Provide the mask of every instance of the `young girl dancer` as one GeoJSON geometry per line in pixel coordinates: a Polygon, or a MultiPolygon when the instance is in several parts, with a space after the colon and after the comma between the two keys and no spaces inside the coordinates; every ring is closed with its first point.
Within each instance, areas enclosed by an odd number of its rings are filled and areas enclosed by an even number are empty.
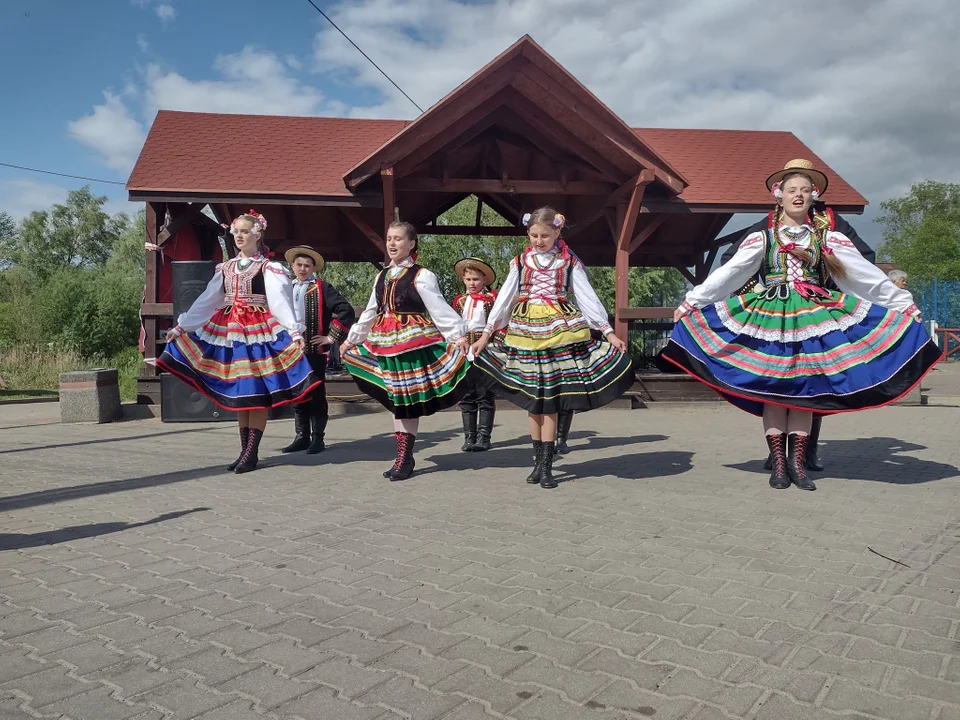
{"type": "Polygon", "coordinates": [[[393,413],[397,455],[394,465],[382,474],[392,481],[404,480],[412,475],[415,465],[413,449],[420,418],[457,404],[466,388],[460,384],[467,374],[466,352],[469,348],[462,319],[444,300],[435,275],[416,263],[417,233],[410,223],[393,221],[388,229],[385,244],[390,263],[378,276],[366,308],[351,329],[341,349],[344,364],[359,388],[393,413]]]}
{"type": "Polygon", "coordinates": [[[304,325],[295,321],[290,276],[280,264],[268,261],[264,256],[263,235],[268,223],[263,216],[252,210],[232,221],[231,232],[240,255],[218,266],[208,286],[166,335],[167,345],[156,364],[188,383],[221,407],[237,412],[241,445],[241,455],[226,468],[240,474],[256,469],[258,462],[258,449],[267,421],[269,408],[302,401],[322,380],[313,374],[309,363],[302,351],[304,325]]]}
{"type": "Polygon", "coordinates": [[[794,160],[768,178],[767,185],[777,204],[768,230],[748,235],[731,261],[714,271],[703,284],[690,291],[675,316],[677,323],[663,357],[720,392],[727,400],[763,419],[765,437],[774,463],[769,485],[776,489],[789,489],[791,482],[804,491],[817,489],[804,467],[813,413],[828,414],[884,406],[908,392],[939,360],[941,353],[919,323],[920,313],[909,292],[894,285],[880,269],[865,260],[847,236],[831,228],[828,214],[812,211],[812,203],[825,193],[829,179],[808,160],[794,160]],[[729,296],[760,270],[764,287],[759,291],[729,296]],[[826,289],[831,278],[840,291],[826,289]]]}
{"type": "Polygon", "coordinates": [[[607,313],[590,283],[583,263],[572,253],[560,237],[566,218],[548,206],[523,216],[531,246],[511,261],[509,276],[505,279],[482,335],[472,346],[476,366],[487,375],[486,382],[498,384],[498,393],[528,411],[530,431],[535,453],[535,465],[526,482],[550,489],[558,486],[552,474],[558,411],[592,410],[613,401],[634,384],[632,364],[624,343],[612,332],[607,313]],[[603,334],[607,341],[592,340],[591,328],[603,334]],[[506,325],[506,331],[490,339],[492,334],[506,325]]]}

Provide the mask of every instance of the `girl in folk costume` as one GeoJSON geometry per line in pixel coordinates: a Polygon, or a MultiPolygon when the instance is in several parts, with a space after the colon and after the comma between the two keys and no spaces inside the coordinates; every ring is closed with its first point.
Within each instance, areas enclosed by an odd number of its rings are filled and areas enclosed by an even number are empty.
{"type": "Polygon", "coordinates": [[[535,453],[535,465],[526,482],[550,489],[558,486],[552,474],[558,411],[590,410],[610,403],[633,384],[632,362],[622,341],[613,334],[606,312],[591,285],[584,266],[559,237],[566,218],[548,206],[523,216],[531,246],[511,261],[509,274],[502,287],[483,332],[472,348],[476,366],[486,374],[485,382],[497,385],[497,392],[528,411],[530,431],[535,453]],[[606,336],[606,342],[591,339],[591,327],[606,336]],[[506,332],[489,338],[498,330],[506,327],[506,332]]]}
{"type": "MultiPolygon", "coordinates": [[[[297,322],[305,325],[305,353],[315,375],[322,380],[326,374],[328,349],[342,342],[355,320],[354,309],[338,290],[324,280],[317,278],[316,273],[322,271],[325,263],[321,254],[305,244],[288,249],[284,256],[294,273],[293,292],[293,305],[297,322]]],[[[325,383],[321,383],[312,393],[308,401],[295,406],[295,440],[281,451],[285,453],[303,451],[308,455],[325,451],[325,433],[329,412],[325,383]]]]}
{"type": "Polygon", "coordinates": [[[240,255],[218,266],[206,289],[177,321],[177,325],[166,334],[167,346],[156,364],[194,387],[222,408],[238,412],[241,454],[228,468],[239,474],[254,470],[258,462],[258,449],[265,428],[269,408],[302,401],[322,381],[314,374],[302,350],[304,325],[296,321],[292,302],[290,275],[280,264],[268,261],[264,255],[263,234],[267,226],[265,218],[252,210],[232,221],[231,232],[240,255]]]}
{"type": "Polygon", "coordinates": [[[773,461],[770,487],[785,490],[792,483],[805,490],[815,490],[804,463],[813,413],[824,415],[884,406],[910,391],[940,358],[940,351],[922,329],[920,313],[909,292],[895,286],[880,269],[865,260],[847,236],[832,229],[827,213],[812,211],[812,204],[827,190],[828,178],[807,160],[794,160],[768,178],[767,183],[777,202],[769,229],[748,236],[731,261],[713,272],[703,284],[690,291],[675,316],[677,323],[663,357],[717,390],[738,407],[763,418],[765,435],[773,461]],[[760,270],[764,289],[728,297],[760,270]],[[831,278],[839,291],[825,288],[831,278]]]}
{"type": "MultiPolygon", "coordinates": [[[[491,266],[477,258],[466,258],[454,264],[455,273],[464,283],[466,292],[454,298],[453,307],[462,316],[469,341],[474,343],[483,331],[497,296],[492,287],[497,277],[491,266]]],[[[466,380],[466,391],[460,403],[465,439],[461,450],[467,452],[489,450],[495,415],[495,391],[482,381],[482,374],[476,367],[471,365],[466,380]]]]}
{"type": "Polygon", "coordinates": [[[420,418],[455,405],[466,389],[461,383],[467,372],[466,352],[469,348],[462,319],[443,299],[436,276],[416,263],[417,234],[412,224],[397,221],[389,226],[386,238],[389,265],[378,275],[368,303],[341,348],[343,361],[359,388],[393,412],[397,454],[394,465],[382,474],[392,481],[404,480],[412,475],[415,465],[413,449],[420,418]]]}

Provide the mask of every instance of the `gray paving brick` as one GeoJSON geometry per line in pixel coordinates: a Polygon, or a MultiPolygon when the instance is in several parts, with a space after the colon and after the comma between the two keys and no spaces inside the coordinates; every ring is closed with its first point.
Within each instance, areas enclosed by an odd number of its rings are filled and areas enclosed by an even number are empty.
{"type": "Polygon", "coordinates": [[[42,709],[44,713],[60,713],[74,720],[129,720],[141,715],[150,708],[135,704],[127,704],[112,697],[109,688],[99,687],[88,692],[73,696],[49,705],[42,709]]]}
{"type": "Polygon", "coordinates": [[[66,668],[58,666],[6,681],[0,685],[0,690],[15,690],[30,697],[30,707],[40,709],[45,706],[87,691],[93,689],[93,685],[68,677],[66,668]]]}
{"type": "Polygon", "coordinates": [[[141,702],[158,705],[165,710],[165,715],[171,720],[191,720],[211,710],[228,703],[232,698],[204,689],[198,685],[196,680],[185,678],[180,678],[158,687],[144,692],[131,699],[141,702]]]}

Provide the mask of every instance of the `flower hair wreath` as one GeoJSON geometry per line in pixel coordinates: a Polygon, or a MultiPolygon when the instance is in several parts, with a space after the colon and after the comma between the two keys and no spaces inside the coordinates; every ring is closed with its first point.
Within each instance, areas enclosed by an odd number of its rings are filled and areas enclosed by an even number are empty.
{"type": "MultiPolygon", "coordinates": [[[[784,197],[780,181],[773,184],[771,190],[772,194],[775,199],[780,200],[784,197]]],[[[817,186],[813,184],[812,188],[811,197],[813,201],[819,200],[820,192],[817,186]]]]}
{"type": "MultiPolygon", "coordinates": [[[[563,228],[566,222],[566,217],[557,211],[551,224],[555,227],[559,229],[563,228]]],[[[522,224],[526,227],[529,227],[532,215],[529,212],[524,214],[521,220],[522,224]]]]}
{"type": "MultiPolygon", "coordinates": [[[[255,223],[250,232],[255,236],[261,236],[267,227],[267,222],[265,217],[261,214],[252,209],[245,214],[255,219],[255,223]]],[[[231,224],[230,229],[231,234],[236,236],[238,232],[235,226],[237,220],[241,219],[241,217],[235,218],[231,224]]]]}

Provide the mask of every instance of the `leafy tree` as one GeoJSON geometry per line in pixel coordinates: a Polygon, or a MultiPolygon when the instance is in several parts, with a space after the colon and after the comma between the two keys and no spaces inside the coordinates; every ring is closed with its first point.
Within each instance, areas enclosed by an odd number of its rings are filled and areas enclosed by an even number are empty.
{"type": "Polygon", "coordinates": [[[79,190],[69,192],[65,203],[55,205],[48,211],[35,211],[23,221],[14,240],[3,243],[1,261],[25,267],[43,281],[60,269],[75,266],[102,266],[109,257],[114,244],[130,223],[128,217],[122,214],[112,217],[102,210],[107,197],[92,195],[88,185],[79,190]]]}
{"type": "Polygon", "coordinates": [[[960,184],[943,183],[929,180],[912,185],[906,196],[885,201],[881,204],[884,214],[878,220],[884,227],[884,242],[879,249],[882,256],[894,263],[919,282],[928,281],[936,277],[945,280],[960,279],[960,184]]]}

